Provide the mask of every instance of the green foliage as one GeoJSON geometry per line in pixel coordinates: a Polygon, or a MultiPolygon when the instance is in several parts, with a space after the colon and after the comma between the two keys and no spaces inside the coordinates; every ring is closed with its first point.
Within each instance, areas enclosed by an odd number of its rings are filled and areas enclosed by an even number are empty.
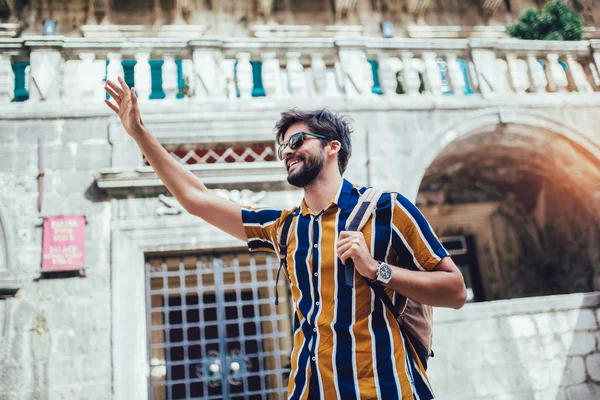
{"type": "Polygon", "coordinates": [[[512,37],[529,40],[545,40],[574,41],[582,39],[583,33],[582,17],[577,12],[570,8],[561,0],[556,0],[546,4],[545,10],[539,10],[529,9],[520,17],[517,24],[507,26],[506,31],[512,37]]]}

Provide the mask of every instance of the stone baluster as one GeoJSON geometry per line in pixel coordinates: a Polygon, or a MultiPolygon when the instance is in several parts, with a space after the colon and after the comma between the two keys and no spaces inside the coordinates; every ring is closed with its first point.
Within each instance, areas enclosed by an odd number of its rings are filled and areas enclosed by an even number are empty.
{"type": "Polygon", "coordinates": [[[572,54],[567,54],[566,57],[567,66],[573,82],[578,92],[592,92],[593,90],[588,79],[584,70],[580,63],[579,64],[572,54]]]}
{"type": "Polygon", "coordinates": [[[232,66],[228,71],[228,76],[225,72],[223,56],[220,47],[220,43],[211,43],[217,48],[212,48],[200,47],[195,49],[193,53],[193,63],[194,69],[193,78],[194,89],[192,93],[195,99],[211,98],[212,99],[222,99],[226,97],[228,91],[227,86],[227,81],[231,86],[230,91],[235,98],[235,79],[232,66]]]}
{"type": "Polygon", "coordinates": [[[95,53],[89,52],[85,52],[78,55],[81,61],[78,66],[77,71],[77,76],[79,84],[80,100],[86,103],[89,102],[100,102],[103,98],[103,83],[104,73],[103,62],[97,63],[95,53]]]}
{"type": "Polygon", "coordinates": [[[315,90],[318,95],[327,95],[328,90],[327,68],[324,61],[322,53],[313,53],[311,56],[311,68],[314,84],[315,90]]]}
{"type": "Polygon", "coordinates": [[[448,77],[453,94],[458,95],[464,95],[465,88],[466,84],[463,72],[461,67],[457,59],[456,54],[448,54],[446,57],[448,72],[448,77]]]}
{"type": "Polygon", "coordinates": [[[526,56],[529,69],[530,80],[536,93],[541,93],[546,92],[546,88],[548,83],[544,70],[542,66],[537,60],[535,54],[530,54],[526,56]]]}
{"type": "MultiPolygon", "coordinates": [[[[398,85],[398,81],[397,74],[399,70],[399,65],[394,66],[393,59],[387,55],[383,53],[378,55],[379,69],[379,76],[380,86],[385,96],[386,95],[395,95],[398,85]]],[[[399,64],[399,60],[395,59],[398,62],[395,64],[399,64]]]]}
{"type": "Polygon", "coordinates": [[[122,64],[122,54],[118,53],[108,53],[107,56],[108,61],[107,70],[106,77],[107,75],[107,80],[112,80],[110,81],[117,82],[117,77],[124,77],[124,70],[122,64]]]}
{"type": "Polygon", "coordinates": [[[250,62],[251,53],[245,52],[241,52],[237,54],[237,69],[236,73],[237,79],[237,85],[240,97],[241,98],[249,98],[252,96],[253,82],[253,77],[252,66],[250,62]]]}
{"type": "Polygon", "coordinates": [[[176,99],[178,91],[178,76],[177,67],[174,56],[170,55],[165,55],[163,58],[163,63],[161,71],[162,77],[162,86],[165,97],[167,99],[173,100],[176,99]]]}
{"type": "Polygon", "coordinates": [[[547,55],[549,75],[551,80],[550,83],[550,87],[552,91],[567,92],[568,80],[566,72],[558,61],[559,58],[557,54],[551,53],[547,55]]]}
{"type": "Polygon", "coordinates": [[[306,94],[306,78],[304,68],[300,61],[301,53],[297,52],[286,52],[287,63],[286,70],[287,71],[288,87],[289,91],[292,96],[301,96],[306,94]]]}
{"type": "Polygon", "coordinates": [[[142,100],[148,100],[150,96],[151,90],[151,70],[149,62],[150,56],[150,52],[140,52],[135,55],[136,63],[134,67],[134,73],[135,89],[139,99],[142,100]]]}
{"type": "Polygon", "coordinates": [[[595,85],[600,87],[600,46],[596,44],[592,44],[593,52],[593,58],[594,62],[589,64],[592,71],[596,73],[594,77],[595,85]]]}
{"type": "Polygon", "coordinates": [[[0,55],[0,104],[5,104],[10,103],[13,99],[14,95],[15,83],[15,75],[13,72],[11,62],[11,55],[4,53],[0,55]]]}
{"type": "Polygon", "coordinates": [[[280,97],[282,93],[281,80],[281,74],[280,65],[275,52],[266,52],[261,54],[262,62],[262,81],[266,96],[273,97],[280,97]]]}
{"type": "Polygon", "coordinates": [[[346,95],[350,97],[358,95],[372,95],[373,79],[372,69],[367,59],[364,50],[354,49],[344,49],[339,51],[339,55],[345,76],[345,87],[346,95]]]}
{"type": "Polygon", "coordinates": [[[409,52],[402,52],[401,56],[403,67],[403,74],[405,90],[405,93],[411,95],[419,93],[420,83],[420,79],[418,73],[415,69],[411,64],[411,61],[413,57],[413,53],[409,52]]]}
{"type": "Polygon", "coordinates": [[[510,83],[513,90],[518,94],[523,93],[529,88],[530,84],[529,80],[526,73],[521,66],[524,61],[517,58],[516,54],[510,53],[506,55],[506,59],[510,78],[510,83]]]}
{"type": "Polygon", "coordinates": [[[61,89],[62,79],[62,70],[64,62],[60,51],[52,49],[36,49],[30,52],[31,81],[30,92],[30,100],[35,101],[51,101],[60,100],[62,88],[61,89]]]}
{"type": "Polygon", "coordinates": [[[440,95],[442,86],[442,79],[439,66],[436,60],[436,54],[433,52],[423,52],[423,59],[425,66],[425,81],[427,88],[431,94],[436,95],[440,95]]]}

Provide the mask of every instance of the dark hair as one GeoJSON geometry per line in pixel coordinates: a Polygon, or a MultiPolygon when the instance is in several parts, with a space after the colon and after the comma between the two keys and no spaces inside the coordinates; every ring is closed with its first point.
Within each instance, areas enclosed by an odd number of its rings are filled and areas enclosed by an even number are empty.
{"type": "MultiPolygon", "coordinates": [[[[310,111],[304,111],[294,108],[281,113],[281,119],[275,124],[276,142],[281,142],[290,126],[297,122],[301,122],[306,124],[312,133],[318,134],[326,137],[332,140],[338,140],[341,144],[341,149],[338,154],[338,165],[341,175],[345,171],[352,152],[351,140],[350,136],[352,131],[348,117],[336,114],[327,109],[323,109],[310,111]]],[[[328,141],[321,139],[323,145],[328,141]]]]}

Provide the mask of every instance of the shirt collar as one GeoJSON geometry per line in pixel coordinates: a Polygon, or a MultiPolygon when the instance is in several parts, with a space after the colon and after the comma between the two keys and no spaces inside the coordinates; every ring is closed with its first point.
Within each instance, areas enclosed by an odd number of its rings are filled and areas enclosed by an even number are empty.
{"type": "MultiPolygon", "coordinates": [[[[341,183],[335,196],[333,200],[326,208],[326,209],[330,207],[334,204],[342,209],[346,208],[351,198],[352,193],[354,186],[351,182],[344,178],[341,183]]],[[[303,216],[310,215],[315,215],[317,214],[306,205],[305,199],[303,199],[301,205],[301,213],[303,216]]]]}

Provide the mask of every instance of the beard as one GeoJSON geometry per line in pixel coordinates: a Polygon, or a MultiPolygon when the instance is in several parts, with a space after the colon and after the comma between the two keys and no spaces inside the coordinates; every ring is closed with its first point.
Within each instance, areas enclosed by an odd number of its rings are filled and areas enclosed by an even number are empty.
{"type": "Polygon", "coordinates": [[[305,187],[314,181],[320,173],[323,168],[325,159],[324,154],[320,154],[311,156],[307,159],[302,155],[295,157],[302,162],[302,167],[296,171],[288,175],[287,180],[291,185],[301,188],[305,187]]]}

